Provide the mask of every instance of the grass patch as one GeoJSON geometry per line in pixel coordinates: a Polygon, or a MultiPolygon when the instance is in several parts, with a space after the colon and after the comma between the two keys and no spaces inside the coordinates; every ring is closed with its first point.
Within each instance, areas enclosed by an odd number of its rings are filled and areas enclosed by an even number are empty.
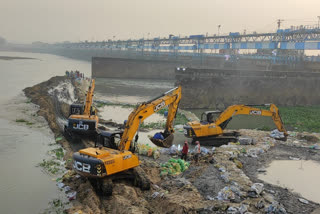
{"type": "Polygon", "coordinates": [[[23,119],[16,119],[15,122],[20,123],[24,123],[29,122],[23,119]]]}
{"type": "Polygon", "coordinates": [[[43,160],[42,162],[37,165],[38,166],[39,166],[43,168],[47,171],[51,173],[52,174],[58,174],[56,173],[60,172],[60,168],[61,166],[60,162],[53,160],[43,160]]]}
{"type": "Polygon", "coordinates": [[[61,148],[54,149],[49,151],[48,153],[50,154],[54,154],[58,160],[62,160],[64,156],[64,152],[62,148],[60,147],[61,148]]]}
{"type": "Polygon", "coordinates": [[[258,130],[265,131],[270,131],[273,129],[268,126],[265,125],[259,128],[258,129],[258,130]]]}
{"type": "MultiPolygon", "coordinates": [[[[186,116],[178,111],[176,115],[175,121],[174,125],[183,125],[187,123],[188,122],[189,122],[186,116]]],[[[165,108],[160,110],[156,113],[164,115],[165,112],[168,111],[168,108],[165,108]]]]}
{"type": "Polygon", "coordinates": [[[315,106],[311,107],[279,107],[280,113],[285,126],[289,126],[300,132],[302,131],[313,132],[320,132],[320,106],[315,106]]]}
{"type": "Polygon", "coordinates": [[[137,106],[135,105],[129,104],[113,103],[109,103],[97,102],[96,101],[95,106],[98,108],[106,106],[119,106],[123,108],[134,108],[137,106]]]}
{"type": "Polygon", "coordinates": [[[47,204],[50,206],[40,213],[45,214],[53,214],[51,213],[67,214],[66,210],[67,206],[65,206],[69,204],[69,202],[63,202],[63,201],[59,199],[55,199],[51,201],[47,204]]]}
{"type": "Polygon", "coordinates": [[[189,122],[189,121],[185,115],[178,112],[176,116],[175,123],[175,125],[183,125],[189,122]]]}
{"type": "Polygon", "coordinates": [[[34,124],[35,123],[22,119],[16,119],[15,122],[20,123],[25,123],[25,124],[30,126],[34,124]]]}

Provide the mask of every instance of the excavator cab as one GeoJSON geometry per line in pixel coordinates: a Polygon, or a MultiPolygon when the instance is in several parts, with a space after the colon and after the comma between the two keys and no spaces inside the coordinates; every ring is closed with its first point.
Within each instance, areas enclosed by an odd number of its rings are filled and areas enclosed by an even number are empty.
{"type": "Polygon", "coordinates": [[[213,123],[218,116],[223,112],[217,110],[215,111],[207,111],[203,113],[202,112],[201,119],[201,124],[204,124],[213,123]]]}
{"type": "Polygon", "coordinates": [[[84,108],[83,104],[71,104],[70,107],[69,112],[69,116],[72,115],[81,115],[83,114],[83,110],[84,108]]]}
{"type": "Polygon", "coordinates": [[[97,136],[95,143],[95,147],[97,147],[101,146],[113,149],[117,149],[119,147],[119,143],[123,134],[123,132],[122,130],[118,130],[116,131],[99,131],[99,133],[97,136]]]}

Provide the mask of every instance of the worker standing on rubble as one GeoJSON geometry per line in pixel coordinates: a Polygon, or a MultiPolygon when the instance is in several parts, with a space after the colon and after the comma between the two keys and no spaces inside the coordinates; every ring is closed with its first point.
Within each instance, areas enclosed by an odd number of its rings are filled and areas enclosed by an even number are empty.
{"type": "Polygon", "coordinates": [[[188,142],[189,141],[185,140],[184,145],[182,151],[181,159],[186,160],[187,160],[188,148],[188,142]]]}
{"type": "Polygon", "coordinates": [[[195,154],[196,152],[195,156],[195,160],[197,164],[198,163],[200,154],[201,152],[200,142],[198,141],[196,141],[195,154]]]}

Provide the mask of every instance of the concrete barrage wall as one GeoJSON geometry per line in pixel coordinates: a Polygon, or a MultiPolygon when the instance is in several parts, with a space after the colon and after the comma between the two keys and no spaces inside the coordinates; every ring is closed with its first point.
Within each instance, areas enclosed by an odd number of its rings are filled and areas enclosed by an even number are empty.
{"type": "MultiPolygon", "coordinates": [[[[160,58],[156,59],[151,57],[143,59],[118,58],[106,57],[92,57],[92,77],[105,78],[125,78],[148,79],[168,79],[173,80],[175,75],[173,70],[177,67],[209,68],[218,68],[229,67],[232,65],[223,58],[202,58],[188,57],[188,56],[170,59],[168,58],[160,58]]],[[[246,69],[250,70],[255,69],[259,69],[260,65],[256,65],[257,62],[252,62],[247,60],[242,63],[237,63],[232,66],[232,69],[246,69]]]]}
{"type": "Polygon", "coordinates": [[[124,78],[147,79],[169,79],[173,80],[175,75],[174,74],[174,69],[178,64],[177,62],[173,62],[152,60],[134,59],[112,58],[107,58],[94,57],[92,60],[92,78],[124,78]]]}
{"type": "Polygon", "coordinates": [[[310,72],[295,72],[265,71],[224,70],[218,69],[200,69],[188,68],[184,71],[180,70],[175,70],[176,78],[176,85],[182,85],[182,94],[181,107],[188,108],[224,108],[230,105],[237,104],[258,104],[273,103],[282,106],[301,106],[320,105],[320,73],[310,72]]]}

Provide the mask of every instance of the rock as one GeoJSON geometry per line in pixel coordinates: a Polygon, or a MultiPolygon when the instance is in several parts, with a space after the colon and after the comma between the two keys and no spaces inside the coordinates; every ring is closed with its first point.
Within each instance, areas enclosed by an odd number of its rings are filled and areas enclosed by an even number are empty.
{"type": "Polygon", "coordinates": [[[60,182],[56,184],[58,185],[57,186],[61,189],[65,186],[65,184],[61,182],[60,182]]]}
{"type": "Polygon", "coordinates": [[[284,138],[284,133],[279,131],[276,129],[272,131],[271,132],[270,137],[277,139],[284,138]]]}
{"type": "Polygon", "coordinates": [[[159,192],[155,192],[150,196],[154,199],[160,194],[159,192]]]}
{"type": "Polygon", "coordinates": [[[221,172],[226,172],[226,169],[224,167],[220,167],[219,170],[221,172]]]}
{"type": "Polygon", "coordinates": [[[238,213],[238,209],[235,207],[229,207],[227,211],[227,214],[237,214],[238,213]]]}
{"type": "Polygon", "coordinates": [[[261,168],[260,167],[257,171],[260,173],[266,172],[268,170],[261,168]]]}
{"type": "Polygon", "coordinates": [[[207,195],[206,199],[209,200],[213,201],[214,199],[215,201],[215,198],[209,195],[207,195]]]}
{"type": "Polygon", "coordinates": [[[302,203],[306,204],[310,204],[308,203],[310,202],[302,198],[297,199],[302,203]]]}
{"type": "Polygon", "coordinates": [[[253,144],[253,138],[247,137],[239,137],[238,141],[240,142],[240,145],[249,145],[253,144]]]}
{"type": "Polygon", "coordinates": [[[65,192],[67,192],[71,190],[70,186],[66,186],[63,188],[65,192]]]}
{"type": "Polygon", "coordinates": [[[264,201],[262,200],[261,200],[255,204],[255,206],[257,209],[261,209],[265,207],[264,201]]]}
{"type": "Polygon", "coordinates": [[[243,196],[242,195],[239,188],[237,186],[233,185],[230,187],[230,188],[232,192],[239,196],[243,196]]]}
{"type": "Polygon", "coordinates": [[[67,194],[67,199],[68,197],[69,201],[77,199],[76,198],[77,192],[73,191],[75,192],[71,192],[67,194]]]}
{"type": "Polygon", "coordinates": [[[223,189],[218,192],[218,194],[217,199],[222,201],[226,201],[230,200],[235,199],[235,196],[231,189],[228,187],[224,187],[223,189]]]}
{"type": "Polygon", "coordinates": [[[289,159],[292,160],[300,160],[300,158],[296,157],[289,156],[289,159]]]}
{"type": "Polygon", "coordinates": [[[229,174],[227,173],[223,173],[225,174],[221,174],[221,177],[225,183],[228,183],[229,181],[229,174]]]}
{"type": "Polygon", "coordinates": [[[267,192],[271,194],[275,194],[276,192],[272,190],[266,190],[267,192]]]}
{"type": "Polygon", "coordinates": [[[258,197],[264,189],[264,185],[261,183],[254,183],[251,187],[250,191],[248,192],[248,196],[251,197],[258,197]]]}
{"type": "Polygon", "coordinates": [[[252,148],[248,150],[247,153],[249,157],[257,158],[257,154],[258,155],[262,153],[264,153],[264,150],[260,148],[252,148]]]}
{"type": "Polygon", "coordinates": [[[241,205],[238,210],[239,210],[240,214],[243,214],[247,212],[248,208],[248,206],[243,204],[241,204],[241,205]]]}
{"type": "Polygon", "coordinates": [[[279,202],[275,202],[273,203],[267,207],[265,209],[265,213],[270,214],[285,214],[287,213],[285,209],[282,204],[277,203],[279,202]]]}

